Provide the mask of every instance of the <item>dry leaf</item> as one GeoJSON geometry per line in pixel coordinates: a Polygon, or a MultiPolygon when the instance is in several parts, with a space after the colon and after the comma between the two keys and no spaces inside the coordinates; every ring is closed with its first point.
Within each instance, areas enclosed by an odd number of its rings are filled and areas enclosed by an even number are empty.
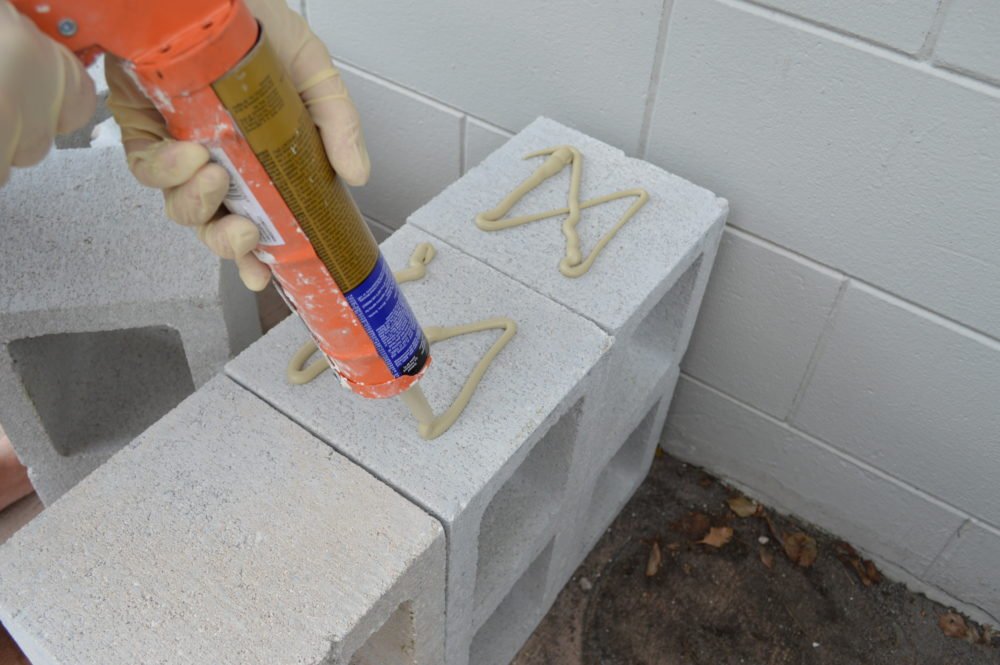
{"type": "Polygon", "coordinates": [[[652,577],[656,575],[660,567],[662,560],[661,550],[658,541],[654,541],[650,553],[647,563],[645,573],[646,577],[652,577]]]}
{"type": "Polygon", "coordinates": [[[720,548],[729,542],[733,535],[733,529],[729,527],[712,527],[707,535],[697,543],[704,544],[716,548],[720,548]]]}
{"type": "Polygon", "coordinates": [[[860,577],[864,586],[870,586],[874,584],[878,584],[881,580],[881,574],[875,565],[871,560],[863,559],[862,558],[861,563],[862,570],[857,571],[860,577]]]}
{"type": "Polygon", "coordinates": [[[670,551],[675,552],[681,549],[681,544],[676,542],[674,542],[667,545],[666,544],[666,549],[670,551]]]}
{"type": "Polygon", "coordinates": [[[842,541],[835,544],[835,553],[838,559],[847,566],[855,571],[864,587],[868,587],[881,582],[881,574],[872,561],[861,558],[855,549],[848,543],[842,541]]]}
{"type": "Polygon", "coordinates": [[[966,638],[969,632],[968,628],[963,617],[956,613],[947,613],[940,615],[938,623],[941,630],[946,636],[956,638],[966,638]]]}
{"type": "Polygon", "coordinates": [[[759,556],[762,563],[765,567],[769,569],[773,568],[774,562],[774,555],[772,551],[764,547],[759,547],[759,556]]]}
{"type": "Polygon", "coordinates": [[[698,481],[699,486],[703,488],[707,488],[713,485],[715,479],[707,474],[703,474],[698,481]]]}
{"type": "Polygon", "coordinates": [[[804,568],[808,568],[813,565],[817,557],[818,553],[816,541],[811,537],[803,533],[799,532],[794,534],[788,535],[781,539],[785,552],[789,559],[794,563],[804,568]]]}
{"type": "Polygon", "coordinates": [[[711,525],[709,517],[703,513],[693,512],[670,524],[670,528],[675,531],[685,534],[694,540],[699,539],[707,533],[711,525]]]}
{"type": "Polygon", "coordinates": [[[782,536],[778,531],[772,519],[762,508],[760,514],[767,524],[772,537],[784,548],[784,544],[782,536]]]}
{"type": "Polygon", "coordinates": [[[738,517],[745,518],[758,514],[761,510],[761,506],[755,502],[744,496],[739,495],[726,500],[729,507],[738,517]]]}
{"type": "Polygon", "coordinates": [[[662,448],[661,449],[658,445],[655,451],[655,457],[656,459],[660,459],[664,457],[665,453],[662,448]]]}

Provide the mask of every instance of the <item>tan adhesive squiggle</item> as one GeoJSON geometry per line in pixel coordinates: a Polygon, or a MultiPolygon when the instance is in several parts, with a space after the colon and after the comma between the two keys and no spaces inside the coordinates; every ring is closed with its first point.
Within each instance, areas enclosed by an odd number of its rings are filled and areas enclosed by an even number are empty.
{"type": "Polygon", "coordinates": [[[434,439],[447,431],[458,419],[470,401],[480,382],[494,359],[513,337],[517,331],[516,321],[505,317],[498,317],[463,325],[444,327],[433,326],[423,329],[431,344],[463,335],[495,329],[503,329],[503,333],[477,363],[453,402],[446,410],[435,417],[422,393],[411,389],[401,395],[403,400],[418,417],[418,432],[423,439],[434,439]]]}
{"type": "MultiPolygon", "coordinates": [[[[458,419],[470,401],[480,382],[494,359],[518,331],[516,322],[506,317],[496,317],[468,324],[448,327],[431,326],[423,330],[431,344],[467,334],[502,328],[503,333],[477,363],[450,406],[439,415],[435,416],[432,409],[421,391],[413,388],[401,394],[401,399],[418,418],[418,432],[422,438],[433,439],[447,431],[458,419]]],[[[298,349],[287,366],[286,376],[289,382],[298,385],[309,383],[329,367],[325,359],[318,359],[303,369],[304,364],[317,350],[315,343],[310,339],[298,349]]],[[[400,284],[421,279],[426,275],[427,267],[436,256],[436,251],[432,244],[424,242],[417,245],[410,257],[408,267],[393,273],[396,281],[400,284]]]]}
{"type": "Polygon", "coordinates": [[[569,213],[561,226],[566,242],[565,256],[560,260],[559,271],[567,277],[579,277],[588,271],[601,251],[616,234],[648,201],[649,195],[644,189],[638,188],[623,190],[580,202],[579,195],[583,156],[576,147],[564,145],[528,153],[524,160],[549,154],[548,159],[530,176],[521,183],[494,208],[476,216],[475,221],[477,227],[485,231],[497,231],[569,213]],[[612,228],[602,236],[588,256],[584,258],[580,249],[580,241],[576,228],[580,220],[582,210],[630,196],[637,198],[612,228]],[[570,188],[567,197],[567,207],[504,219],[505,215],[527,194],[546,180],[558,174],[567,164],[571,164],[570,188]]]}

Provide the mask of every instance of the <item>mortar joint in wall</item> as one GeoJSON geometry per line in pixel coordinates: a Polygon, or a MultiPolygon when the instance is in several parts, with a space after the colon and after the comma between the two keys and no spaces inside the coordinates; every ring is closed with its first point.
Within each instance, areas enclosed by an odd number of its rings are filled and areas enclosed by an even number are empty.
{"type": "Polygon", "coordinates": [[[844,277],[841,282],[825,319],[822,329],[811,354],[802,378],[797,388],[790,407],[783,420],[790,423],[797,413],[801,402],[824,350],[829,336],[834,324],[834,320],[851,282],[852,278],[844,277]]]}
{"type": "Polygon", "coordinates": [[[637,157],[644,159],[647,153],[653,114],[655,107],[655,103],[663,66],[666,58],[666,42],[673,5],[673,0],[663,0],[661,7],[661,14],[650,77],[645,100],[645,106],[639,136],[637,151],[637,157]]]}
{"type": "Polygon", "coordinates": [[[954,0],[939,0],[934,16],[926,34],[925,39],[921,47],[916,54],[916,59],[924,61],[929,60],[932,55],[943,27],[948,10],[954,0]]]}

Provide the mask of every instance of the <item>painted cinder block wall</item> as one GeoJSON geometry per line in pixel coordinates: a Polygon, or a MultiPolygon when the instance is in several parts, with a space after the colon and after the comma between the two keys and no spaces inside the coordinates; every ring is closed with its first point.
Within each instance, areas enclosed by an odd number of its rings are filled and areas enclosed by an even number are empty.
{"type": "Polygon", "coordinates": [[[373,163],[373,179],[356,197],[378,234],[389,234],[413,211],[539,114],[555,118],[710,188],[731,201],[730,221],[662,444],[672,453],[707,467],[779,508],[805,517],[864,548],[893,576],[984,619],[1000,620],[1000,38],[1000,4],[992,0],[873,0],[830,3],[819,0],[692,0],[437,2],[306,0],[302,10],[337,59],[361,111],[373,163]]]}

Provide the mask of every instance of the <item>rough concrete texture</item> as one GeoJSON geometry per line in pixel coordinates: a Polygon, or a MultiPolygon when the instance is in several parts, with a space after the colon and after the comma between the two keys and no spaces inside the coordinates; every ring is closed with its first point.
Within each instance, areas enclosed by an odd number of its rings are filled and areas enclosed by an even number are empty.
{"type": "MultiPolygon", "coordinates": [[[[494,615],[498,632],[514,637],[499,650],[509,659],[540,616],[541,602],[532,605],[533,620],[517,614],[519,623],[511,624],[492,611],[543,551],[552,554],[551,542],[562,527],[572,524],[565,517],[576,491],[567,481],[578,474],[571,467],[588,456],[579,454],[588,431],[584,421],[588,402],[603,386],[604,376],[600,366],[612,341],[592,323],[408,224],[381,245],[390,267],[402,268],[417,243],[431,240],[439,250],[424,279],[401,286],[422,325],[453,325],[506,314],[518,321],[518,333],[495,360],[466,411],[451,430],[432,442],[419,439],[413,419],[398,400],[366,401],[342,389],[329,371],[305,387],[286,384],[284,373],[288,359],[308,336],[296,318],[282,323],[228,366],[229,375],[443,521],[448,534],[448,663],[467,664],[472,636],[494,615]]],[[[500,333],[482,333],[435,345],[432,364],[421,385],[438,412],[454,397],[474,363],[500,333]]],[[[542,592],[549,569],[544,561],[532,569],[539,576],[532,585],[542,592]]]]}
{"type": "MultiPolygon", "coordinates": [[[[626,421],[633,424],[632,430],[615,440],[615,445],[604,447],[592,463],[576,465],[585,475],[572,479],[577,491],[574,536],[565,538],[557,552],[559,559],[568,562],[580,562],[588,554],[604,531],[631,497],[646,476],[655,453],[679,377],[679,368],[675,366],[661,380],[656,389],[644,400],[626,421]]],[[[573,573],[573,565],[563,567],[559,581],[552,587],[557,593],[573,573]]]]}
{"type": "Polygon", "coordinates": [[[818,341],[828,321],[844,279],[842,275],[819,269],[791,253],[775,251],[764,243],[735,229],[726,228],[690,345],[683,360],[684,371],[733,397],[778,418],[786,417],[794,404],[818,341]]]}
{"type": "Polygon", "coordinates": [[[737,493],[696,468],[666,457],[656,460],[645,482],[597,544],[513,663],[519,665],[988,665],[1000,662],[1000,636],[963,618],[965,634],[957,623],[954,638],[944,635],[939,623],[950,610],[887,580],[865,587],[847,556],[847,566],[838,559],[838,542],[810,525],[771,513],[777,529],[784,533],[804,532],[816,540],[818,556],[813,566],[804,569],[790,562],[761,517],[737,518],[724,502],[737,493]],[[733,528],[732,539],[719,549],[697,543],[712,525],[733,528]],[[660,549],[661,563],[652,575],[646,575],[654,541],[660,549]],[[707,524],[691,517],[696,512],[708,517],[707,524]]]}
{"type": "Polygon", "coordinates": [[[943,66],[996,84],[1000,82],[1000,49],[996,48],[995,37],[1000,26],[1000,7],[988,0],[955,0],[947,6],[944,22],[934,49],[934,61],[943,66]]]}
{"type": "Polygon", "coordinates": [[[627,3],[541,3],[530,0],[511,0],[501,6],[446,0],[431,5],[401,4],[393,0],[370,0],[362,13],[348,0],[306,0],[305,12],[314,31],[328,46],[335,59],[345,61],[500,127],[517,131],[540,114],[569,119],[582,130],[634,152],[639,149],[649,83],[656,66],[657,39],[664,6],[659,0],[637,0],[627,3]]]}
{"type": "MultiPolygon", "coordinates": [[[[452,429],[432,442],[418,437],[415,422],[399,400],[364,400],[343,389],[329,371],[307,386],[289,386],[284,377],[286,362],[308,335],[295,317],[282,323],[227,366],[229,375],[440,519],[448,532],[448,663],[468,663],[471,638],[489,612],[481,609],[485,604],[495,606],[553,539],[567,510],[568,480],[581,436],[586,400],[597,396],[605,378],[600,365],[612,341],[593,324],[419,230],[406,225],[381,245],[387,260],[395,270],[405,266],[416,244],[431,240],[439,250],[424,279],[401,286],[422,325],[454,325],[507,314],[517,321],[518,333],[494,361],[467,410],[452,429]]],[[[479,357],[492,345],[499,332],[487,332],[444,342],[432,348],[433,362],[421,386],[438,412],[452,400],[479,357]]],[[[501,620],[504,630],[521,637],[505,650],[508,660],[535,624],[511,626],[501,620]]]]}
{"type": "Polygon", "coordinates": [[[930,27],[941,4],[938,0],[913,0],[903,3],[873,3],[860,0],[848,0],[837,3],[827,3],[820,0],[761,0],[759,4],[774,8],[780,11],[864,40],[886,45],[895,50],[915,54],[923,47],[930,27]]]}
{"type": "MultiPolygon", "coordinates": [[[[620,150],[546,118],[539,118],[411,216],[408,222],[444,240],[598,324],[605,331],[616,336],[647,314],[679,277],[707,248],[705,244],[720,232],[728,210],[727,203],[710,192],[646,162],[626,157],[620,150]],[[558,217],[496,232],[483,232],[474,223],[475,214],[491,209],[540,165],[543,159],[522,160],[528,152],[563,144],[575,145],[584,156],[580,196],[582,200],[640,186],[649,192],[650,199],[605,248],[589,272],[576,279],[562,277],[557,268],[565,246],[558,217]]],[[[577,228],[585,255],[633,202],[630,198],[584,210],[577,228]]],[[[511,210],[509,216],[565,207],[571,170],[567,168],[538,187],[511,210]]]]}
{"type": "MultiPolygon", "coordinates": [[[[589,405],[594,426],[600,429],[602,443],[623,441],[642,418],[621,418],[623,408],[634,409],[646,402],[664,376],[673,369],[686,350],[708,280],[728,210],[727,203],[710,192],[638,159],[630,159],[617,149],[546,118],[539,118],[413,215],[409,223],[439,237],[595,323],[616,339],[608,361],[609,372],[604,396],[589,405]],[[533,172],[541,160],[523,161],[524,154],[563,143],[577,146],[583,155],[580,200],[640,186],[650,192],[649,202],[614,236],[587,274],[575,279],[564,277],[556,267],[566,248],[558,217],[496,232],[483,232],[474,225],[475,214],[490,209],[533,172]]],[[[510,211],[509,216],[565,207],[571,173],[568,168],[541,184],[510,211]]],[[[632,203],[627,199],[584,210],[578,228],[584,254],[632,203]]]]}
{"type": "Polygon", "coordinates": [[[29,171],[16,171],[0,197],[0,213],[6,234],[0,251],[0,419],[45,503],[50,503],[220,369],[227,359],[259,335],[254,295],[243,288],[231,262],[221,262],[202,247],[191,232],[165,219],[161,194],[136,184],[118,147],[54,151],[43,163],[29,171]]]}
{"type": "MultiPolygon", "coordinates": [[[[729,197],[734,206],[729,222],[745,231],[987,334],[1000,338],[1000,267],[992,260],[1000,243],[1000,227],[993,212],[1000,206],[1000,188],[995,187],[996,157],[1000,152],[1000,91],[927,66],[925,62],[894,58],[884,50],[868,48],[829,32],[810,29],[748,3],[710,0],[675,0],[646,158],[729,197]],[[706,39],[718,39],[717,48],[705,50],[706,39]],[[962,220],[958,226],[939,223],[941,219],[962,220]]],[[[998,7],[992,2],[990,12],[974,16],[996,49],[991,26],[998,7]]],[[[887,12],[907,12],[918,3],[863,3],[887,12]]],[[[974,43],[978,36],[960,30],[957,38],[974,43]]],[[[833,11],[842,11],[847,3],[825,3],[833,11]]],[[[940,410],[942,422],[953,415],[940,410]]],[[[865,343],[860,332],[854,342],[865,343]]]]}
{"type": "Polygon", "coordinates": [[[34,665],[237,664],[440,665],[443,656],[445,555],[443,530],[437,521],[224,376],[215,378],[0,547],[0,618],[34,665]]]}

